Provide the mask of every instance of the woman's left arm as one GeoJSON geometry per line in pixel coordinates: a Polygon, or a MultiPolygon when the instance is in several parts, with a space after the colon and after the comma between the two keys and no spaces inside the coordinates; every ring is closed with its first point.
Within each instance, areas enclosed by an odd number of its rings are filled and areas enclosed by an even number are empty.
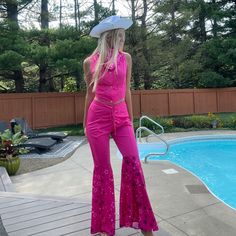
{"type": "Polygon", "coordinates": [[[133,124],[133,117],[132,102],[130,86],[131,82],[132,63],[132,59],[130,54],[126,53],[127,70],[126,87],[126,94],[125,99],[127,106],[130,119],[133,124]]]}

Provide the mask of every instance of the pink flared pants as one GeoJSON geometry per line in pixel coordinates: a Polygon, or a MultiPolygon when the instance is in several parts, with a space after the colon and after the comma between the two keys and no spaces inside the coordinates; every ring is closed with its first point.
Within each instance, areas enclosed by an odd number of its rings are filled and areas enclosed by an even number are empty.
{"type": "Polygon", "coordinates": [[[123,157],[121,175],[120,200],[119,218],[120,222],[120,227],[130,227],[146,231],[159,230],[149,200],[147,193],[136,142],[133,129],[128,114],[125,101],[115,105],[104,104],[94,100],[90,106],[88,112],[86,127],[87,136],[92,152],[94,163],[92,197],[92,206],[91,233],[94,234],[100,232],[104,232],[111,236],[115,235],[115,205],[114,184],[112,168],[110,161],[109,138],[112,136],[123,157]]]}

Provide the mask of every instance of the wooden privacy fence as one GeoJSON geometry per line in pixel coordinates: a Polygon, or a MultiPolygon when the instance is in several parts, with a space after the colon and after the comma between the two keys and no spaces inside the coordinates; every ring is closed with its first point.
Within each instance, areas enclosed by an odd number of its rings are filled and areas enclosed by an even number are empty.
{"type": "MultiPolygon", "coordinates": [[[[213,113],[226,112],[236,112],[236,88],[223,88],[221,89],[184,89],[162,90],[144,90],[132,91],[134,117],[140,117],[141,115],[160,116],[185,115],[188,114],[199,114],[211,112],[213,113]]],[[[12,94],[0,94],[0,120],[10,121],[14,117],[25,117],[29,123],[33,128],[40,128],[82,123],[84,106],[85,92],[79,93],[34,93],[12,94]]]]}

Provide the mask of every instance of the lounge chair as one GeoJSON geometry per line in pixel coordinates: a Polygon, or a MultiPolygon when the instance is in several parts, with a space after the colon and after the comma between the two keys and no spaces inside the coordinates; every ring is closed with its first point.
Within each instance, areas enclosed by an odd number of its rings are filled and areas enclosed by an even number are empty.
{"type": "MultiPolygon", "coordinates": [[[[23,143],[18,145],[23,148],[31,148],[35,149],[36,152],[41,153],[41,152],[49,150],[56,142],[57,141],[50,138],[43,137],[41,138],[29,138],[23,143]]],[[[0,131],[1,133],[5,131],[8,127],[7,123],[4,121],[0,121],[0,131]]]]}
{"type": "Polygon", "coordinates": [[[57,141],[58,142],[62,142],[64,138],[65,138],[69,135],[67,133],[61,132],[46,132],[38,133],[32,130],[25,119],[23,118],[15,118],[10,121],[12,130],[13,133],[14,131],[14,126],[16,125],[20,125],[23,134],[24,134],[30,138],[37,138],[46,137],[51,138],[57,141]]]}

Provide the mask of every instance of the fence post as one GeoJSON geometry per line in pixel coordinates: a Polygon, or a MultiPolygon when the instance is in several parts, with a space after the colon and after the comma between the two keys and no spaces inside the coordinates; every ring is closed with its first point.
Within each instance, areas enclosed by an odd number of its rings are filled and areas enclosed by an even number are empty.
{"type": "Polygon", "coordinates": [[[77,125],[77,111],[78,113],[77,109],[76,98],[76,93],[74,93],[74,124],[77,125]]]}
{"type": "Polygon", "coordinates": [[[219,104],[220,100],[219,102],[220,98],[219,93],[219,89],[216,89],[216,95],[217,101],[216,99],[217,107],[217,113],[219,113],[219,104]]]}
{"type": "Polygon", "coordinates": [[[196,114],[196,98],[195,95],[196,97],[195,89],[193,89],[193,114],[196,114]]]}
{"type": "Polygon", "coordinates": [[[140,113],[139,117],[141,117],[143,114],[142,110],[143,104],[142,94],[142,90],[139,90],[140,102],[140,113]]]}
{"type": "Polygon", "coordinates": [[[168,94],[168,104],[167,102],[168,110],[168,116],[170,116],[170,90],[169,89],[167,90],[168,94]]]}
{"type": "Polygon", "coordinates": [[[35,129],[36,125],[35,124],[35,103],[34,94],[31,94],[31,119],[32,129],[35,129]]]}

